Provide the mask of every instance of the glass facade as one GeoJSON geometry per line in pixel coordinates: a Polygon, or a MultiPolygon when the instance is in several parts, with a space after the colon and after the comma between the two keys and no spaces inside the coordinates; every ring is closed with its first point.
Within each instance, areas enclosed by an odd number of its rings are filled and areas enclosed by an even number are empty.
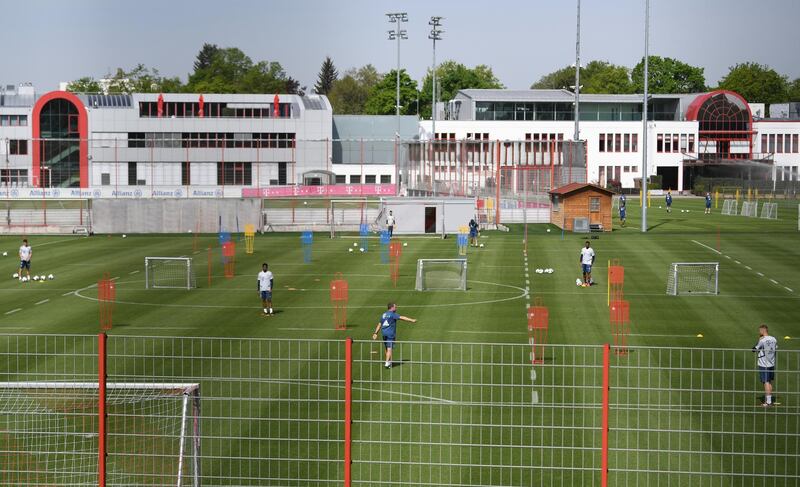
{"type": "MultiPolygon", "coordinates": [[[[574,107],[572,102],[544,102],[480,101],[475,103],[475,120],[529,121],[539,120],[544,121],[574,121],[574,107]]],[[[585,121],[642,121],[642,104],[622,102],[614,103],[580,102],[580,120],[585,121]]],[[[677,120],[677,101],[668,99],[664,100],[655,99],[651,101],[648,108],[648,119],[653,120],[677,120]]]]}
{"type": "Polygon", "coordinates": [[[42,108],[40,116],[41,139],[35,143],[40,143],[40,154],[41,162],[39,178],[43,187],[80,187],[80,145],[78,125],[78,109],[69,101],[62,99],[55,99],[46,103],[42,108]]]}

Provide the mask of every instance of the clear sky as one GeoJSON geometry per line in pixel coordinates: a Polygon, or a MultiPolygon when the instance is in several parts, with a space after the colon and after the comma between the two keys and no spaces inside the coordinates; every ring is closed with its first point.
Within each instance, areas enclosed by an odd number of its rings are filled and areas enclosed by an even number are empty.
{"type": "MultiPolygon", "coordinates": [[[[444,40],[437,44],[437,59],[453,59],[468,65],[488,64],[507,88],[527,88],[542,75],[575,62],[576,0],[496,0],[492,1],[452,0],[341,0],[336,2],[320,0],[259,1],[251,0],[138,0],[125,2],[106,0],[11,0],[0,4],[2,48],[0,52],[0,84],[33,83],[40,92],[57,88],[58,83],[89,75],[99,78],[119,66],[129,68],[140,62],[166,75],[186,77],[203,42],[240,48],[254,60],[279,61],[289,74],[311,89],[323,58],[329,54],[340,71],[372,62],[381,73],[395,67],[396,44],[386,39],[390,27],[385,12],[408,11],[408,40],[402,42],[401,63],[419,81],[433,60],[427,22],[432,14],[444,16],[444,40]]],[[[704,67],[707,83],[713,85],[736,63],[750,61],[766,64],[792,79],[800,77],[800,0],[651,0],[651,30],[650,53],[656,55],[674,57],[690,64],[704,67]]],[[[582,61],[599,59],[632,67],[643,56],[644,0],[582,0],[582,61]]]]}

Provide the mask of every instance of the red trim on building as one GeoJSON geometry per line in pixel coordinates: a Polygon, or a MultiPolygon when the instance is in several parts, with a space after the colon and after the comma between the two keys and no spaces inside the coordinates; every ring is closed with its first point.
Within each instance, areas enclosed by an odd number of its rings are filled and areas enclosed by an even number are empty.
{"type": "Polygon", "coordinates": [[[739,94],[735,92],[727,90],[718,90],[699,95],[688,105],[686,112],[686,119],[692,121],[697,120],[698,112],[705,102],[715,96],[722,95],[720,94],[730,95],[741,100],[748,113],[750,123],[752,126],[753,120],[752,113],[751,113],[748,102],[739,94]]]}
{"type": "Polygon", "coordinates": [[[41,131],[40,116],[44,105],[53,100],[62,99],[71,103],[76,107],[78,114],[79,158],[80,188],[87,188],[89,179],[88,154],[88,116],[86,108],[80,99],[72,93],[64,91],[52,91],[39,98],[34,105],[32,113],[32,175],[38,179],[38,187],[43,187],[43,182],[41,176],[41,131]]]}

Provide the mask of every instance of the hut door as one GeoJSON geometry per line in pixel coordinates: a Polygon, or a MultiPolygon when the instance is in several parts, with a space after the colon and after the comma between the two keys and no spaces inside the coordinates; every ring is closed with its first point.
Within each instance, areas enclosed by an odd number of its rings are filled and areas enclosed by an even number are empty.
{"type": "Polygon", "coordinates": [[[601,198],[596,196],[589,196],[589,220],[590,224],[602,224],[601,198]]]}

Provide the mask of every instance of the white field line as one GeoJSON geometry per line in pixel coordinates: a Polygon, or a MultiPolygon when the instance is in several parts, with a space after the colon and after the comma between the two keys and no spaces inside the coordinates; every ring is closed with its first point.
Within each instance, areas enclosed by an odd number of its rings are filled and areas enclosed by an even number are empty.
{"type": "Polygon", "coordinates": [[[137,270],[135,270],[131,272],[130,271],[129,275],[133,275],[138,273],[141,271],[137,270]]]}
{"type": "Polygon", "coordinates": [[[9,315],[17,312],[22,310],[22,308],[15,308],[17,309],[13,309],[4,313],[5,315],[9,315]]]}
{"type": "Polygon", "coordinates": [[[719,251],[713,248],[706,245],[695,240],[690,240],[693,242],[719,255],[721,255],[723,254],[719,251]]]}
{"type": "Polygon", "coordinates": [[[50,301],[49,299],[46,299],[39,301],[34,304],[37,305],[38,305],[46,303],[50,301]]]}
{"type": "Polygon", "coordinates": [[[73,291],[65,292],[67,293],[62,294],[62,296],[68,296],[75,293],[74,289],[73,291]]]}
{"type": "Polygon", "coordinates": [[[779,285],[779,283],[775,280],[770,278],[769,280],[774,284],[779,285]]]}
{"type": "Polygon", "coordinates": [[[756,274],[760,277],[764,277],[764,274],[760,272],[756,272],[756,274]]]}
{"type": "Polygon", "coordinates": [[[695,338],[697,335],[681,334],[648,334],[630,333],[629,336],[653,337],[659,337],[680,338],[695,338]]]}
{"type": "Polygon", "coordinates": [[[744,266],[747,270],[751,270],[753,269],[749,266],[745,265],[744,266]]]}
{"type": "Polygon", "coordinates": [[[784,290],[785,289],[788,291],[793,293],[794,292],[791,288],[784,286],[784,290]]]}

